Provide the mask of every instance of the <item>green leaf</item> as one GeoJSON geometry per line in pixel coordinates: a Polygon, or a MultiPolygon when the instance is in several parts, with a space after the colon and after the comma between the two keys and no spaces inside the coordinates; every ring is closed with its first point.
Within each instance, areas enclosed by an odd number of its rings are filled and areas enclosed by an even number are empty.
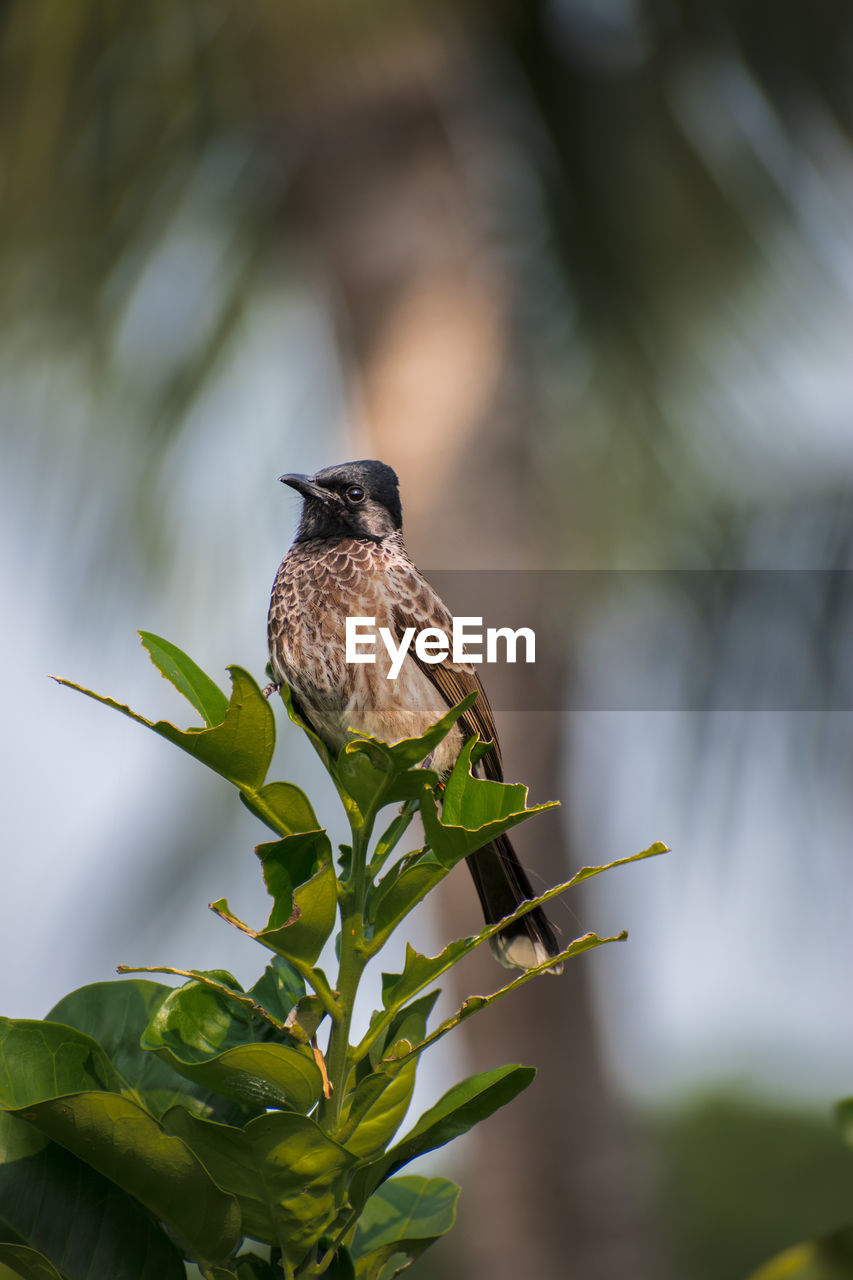
{"type": "Polygon", "coordinates": [[[228,667],[232,682],[232,693],[223,722],[213,728],[181,730],[166,721],[151,722],[122,704],[64,679],[56,678],[58,683],[76,690],[140,723],[179,747],[239,787],[257,790],[262,785],[271,760],[275,742],[275,729],[273,713],[257,684],[249,674],[239,666],[228,667]]]}
{"type": "MultiPolygon", "coordinates": [[[[600,946],[627,939],[627,932],[623,931],[620,935],[602,938],[590,932],[574,940],[556,956],[549,957],[539,965],[522,971],[510,982],[488,995],[472,995],[467,998],[453,1016],[446,1020],[425,1039],[412,1047],[411,1052],[416,1059],[426,1049],[437,1042],[462,1022],[507,995],[546,972],[552,972],[554,964],[561,964],[566,960],[600,946]]],[[[490,937],[491,929],[479,937],[483,939],[490,937]]],[[[381,1021],[377,1019],[378,1026],[381,1033],[381,1021]]],[[[374,1023],[371,1030],[375,1031],[378,1027],[374,1023]]],[[[413,1005],[403,1008],[404,1013],[413,1005]]]]}
{"type": "Polygon", "coordinates": [[[238,1280],[279,1280],[270,1263],[254,1254],[242,1254],[235,1260],[234,1273],[238,1280]]]}
{"type": "Polygon", "coordinates": [[[322,829],[308,798],[300,788],[288,782],[276,781],[265,786],[256,791],[241,793],[241,797],[247,808],[280,836],[284,836],[310,832],[320,832],[322,829]]]}
{"type": "Polygon", "coordinates": [[[323,1273],[327,1280],[355,1280],[355,1270],[350,1251],[342,1244],[337,1250],[327,1270],[323,1273]]]}
{"type": "Polygon", "coordinates": [[[393,780],[383,798],[384,805],[412,800],[419,800],[425,788],[435,792],[440,782],[438,773],[433,770],[425,768],[416,768],[397,775],[393,780]]]}
{"type": "Polygon", "coordinates": [[[294,920],[294,891],[306,883],[320,870],[331,862],[331,846],[325,832],[319,830],[285,836],[280,840],[257,845],[254,851],[262,863],[265,885],[274,902],[267,928],[276,930],[294,920]]]}
{"type": "MultiPolygon", "coordinates": [[[[265,1026],[267,1036],[286,1031],[286,1019],[279,1017],[272,1011],[266,1008],[250,993],[244,992],[233,976],[224,970],[185,970],[167,966],[134,966],[118,965],[117,970],[121,974],[140,973],[160,973],[198,982],[223,998],[230,1004],[241,1007],[246,1014],[258,1018],[265,1026]]],[[[248,927],[227,912],[227,904],[221,909],[222,903],[213,903],[209,906],[225,919],[238,926],[243,932],[252,933],[248,927]]],[[[167,988],[170,992],[175,988],[167,988]]]]}
{"type": "Polygon", "coordinates": [[[853,1275],[853,1226],[848,1226],[830,1234],[813,1243],[798,1244],[786,1250],[761,1266],[749,1276],[749,1280],[850,1280],[853,1275]]]}
{"type": "Polygon", "coordinates": [[[442,1178],[426,1178],[418,1176],[404,1176],[384,1183],[367,1201],[357,1227],[351,1249],[354,1260],[357,1280],[385,1280],[397,1274],[414,1261],[437,1239],[451,1230],[454,1224],[460,1189],[453,1183],[442,1178]],[[391,1260],[399,1255],[401,1265],[392,1270],[385,1270],[391,1260]]]}
{"type": "Polygon", "coordinates": [[[386,1051],[386,1045],[392,1048],[399,1040],[404,1039],[415,1045],[423,1038],[427,1020],[440,994],[440,989],[435,989],[419,999],[403,1007],[391,1018],[383,1032],[371,1046],[370,1061],[376,1066],[386,1051]]]}
{"type": "Polygon", "coordinates": [[[356,817],[356,825],[387,805],[413,799],[419,800],[424,788],[434,789],[439,783],[438,774],[432,770],[416,768],[398,772],[392,753],[395,749],[373,738],[359,738],[350,742],[343,748],[335,767],[335,778],[348,814],[356,817]]]}
{"type": "MultiPolygon", "coordinates": [[[[521,918],[536,906],[542,906],[579,884],[604,872],[669,852],[668,846],[660,842],[656,842],[648,848],[638,853],[614,860],[606,864],[582,867],[569,881],[556,885],[539,895],[520,904],[516,910],[497,923],[488,927],[475,937],[465,940],[470,944],[479,945],[514,921],[521,918]]],[[[567,951],[575,954],[580,950],[612,941],[627,939],[626,932],[616,938],[600,939],[593,933],[586,934],[572,942],[567,951]]]]}
{"type": "Polygon", "coordinates": [[[476,947],[480,935],[474,935],[449,943],[438,955],[431,957],[417,952],[407,943],[404,967],[401,975],[384,975],[382,998],[386,1008],[390,1010],[399,1008],[414,995],[449,969],[461,958],[476,947]]]}
{"type": "Polygon", "coordinates": [[[265,929],[252,935],[261,943],[285,958],[314,965],[334,927],[337,913],[337,880],[334,872],[330,842],[323,832],[311,832],[258,846],[255,851],[262,862],[265,882],[275,904],[265,929]]]}
{"type": "MultiPolygon", "coordinates": [[[[406,956],[403,975],[382,975],[387,979],[383,984],[383,1002],[389,1007],[398,1005],[458,961],[461,957],[490,939],[509,924],[522,917],[538,906],[543,906],[577,885],[606,871],[668,852],[668,847],[660,841],[644,850],[606,864],[581,868],[569,881],[556,885],[539,895],[520,904],[518,908],[502,920],[485,928],[479,933],[453,942],[435,957],[422,956],[408,946],[406,956]]],[[[614,937],[600,938],[595,933],[588,933],[576,939],[565,948],[562,958],[567,958],[606,943],[625,940],[628,935],[624,932],[614,937]]],[[[552,957],[539,969],[545,971],[560,957],[552,957]]],[[[536,969],[527,972],[535,973],[536,969]]]]}
{"type": "Polygon", "coordinates": [[[423,787],[434,787],[439,779],[433,771],[413,768],[431,753],[475,700],[476,694],[471,695],[456,707],[451,709],[422,735],[390,744],[364,734],[355,733],[335,760],[323,742],[295,710],[291,691],[285,684],[280,691],[289,717],[308,737],[334,781],[351,820],[360,823],[371,810],[412,797],[419,797],[423,787]]]}
{"type": "Polygon", "coordinates": [[[402,1066],[385,1069],[379,1068],[364,1078],[355,1089],[349,1119],[356,1126],[343,1140],[348,1150],[360,1157],[374,1156],[383,1151],[402,1123],[410,1103],[415,1081],[416,1060],[411,1060],[402,1066]]]}
{"type": "Polygon", "coordinates": [[[280,687],[280,696],[291,722],[299,728],[309,740],[320,758],[326,769],[334,778],[334,759],[323,741],[297,711],[294,706],[292,692],[286,683],[280,687]]]}
{"type": "Polygon", "coordinates": [[[327,1013],[322,1001],[316,996],[306,995],[301,999],[288,1016],[286,1027],[289,1034],[300,1044],[307,1044],[312,1041],[327,1013]]]}
{"type": "Polygon", "coordinates": [[[375,1070],[361,1078],[347,1103],[345,1129],[341,1139],[349,1150],[362,1158],[382,1151],[401,1125],[409,1105],[414,1087],[417,1062],[415,1057],[404,1063],[394,1061],[395,1047],[399,1043],[403,1054],[425,1037],[427,1019],[440,992],[435,991],[406,1008],[392,1024],[384,1041],[391,1047],[385,1061],[378,1063],[375,1070]]]}
{"type": "Polygon", "coordinates": [[[76,1157],[48,1140],[32,1126],[8,1114],[0,1113],[0,1234],[11,1235],[48,1259],[69,1280],[185,1280],[184,1262],[167,1236],[138,1202],[76,1157]]]}
{"type": "Polygon", "coordinates": [[[542,900],[547,901],[563,891],[609,870],[634,863],[669,852],[669,847],[659,840],[640,852],[614,860],[606,864],[582,867],[564,886],[558,886],[542,895],[542,900]]]}
{"type": "Polygon", "coordinates": [[[223,723],[228,707],[228,699],[215,683],[184,653],[172,643],[145,631],[138,631],[139,636],[152,661],[161,673],[191,704],[199,713],[207,726],[213,727],[223,723]]]}
{"type": "Polygon", "coordinates": [[[258,686],[250,674],[235,665],[228,668],[232,681],[232,694],[224,721],[217,727],[193,733],[184,733],[163,722],[153,725],[154,730],[186,751],[239,787],[259,788],[263,782],[270,764],[275,744],[275,726],[272,711],[258,686]]]}
{"type": "Polygon", "coordinates": [[[435,795],[428,789],[422,793],[421,811],[428,842],[439,860],[449,868],[499,835],[535,815],[555,807],[556,801],[527,808],[528,789],[525,785],[500,783],[474,777],[471,773],[471,754],[476,740],[470,739],[463,747],[445,786],[440,816],[435,795]]]}
{"type": "Polygon", "coordinates": [[[515,1065],[508,1065],[474,1075],[454,1086],[431,1108],[420,1119],[407,1136],[377,1159],[362,1164],[353,1175],[350,1185],[350,1201],[356,1207],[362,1206],[378,1186],[411,1160],[456,1138],[512,1100],[531,1083],[536,1073],[534,1068],[515,1065]]]}
{"type": "Polygon", "coordinates": [[[292,1265],[298,1264],[336,1218],[343,1203],[345,1179],[355,1157],[327,1136],[313,1120],[290,1112],[269,1113],[239,1129],[200,1120],[178,1107],[166,1117],[166,1124],[195,1150],[218,1183],[237,1197],[242,1213],[244,1231],[252,1238],[280,1245],[292,1265]]]}
{"type": "Polygon", "coordinates": [[[347,743],[340,752],[335,769],[338,784],[354,802],[358,817],[364,820],[368,814],[381,806],[384,795],[394,778],[393,760],[385,744],[374,739],[360,737],[347,743]]]}
{"type": "MultiPolygon", "coordinates": [[[[206,1169],[183,1141],[166,1133],[160,1123],[140,1105],[116,1093],[85,1091],[50,1098],[21,1107],[14,1113],[37,1127],[43,1133],[85,1161],[145,1205],[157,1218],[169,1224],[198,1257],[215,1261],[228,1257],[241,1237],[238,1204],[212,1181],[206,1169]]],[[[191,1114],[179,1106],[169,1113],[191,1114]]]]}
{"type": "Polygon", "coordinates": [[[375,1156],[383,1151],[400,1126],[410,1102],[414,1085],[416,1062],[412,1061],[404,1066],[391,1066],[386,1070],[378,1068],[362,1078],[351,1095],[348,1121],[339,1137],[348,1150],[359,1157],[375,1156]]]}
{"type": "Polygon", "coordinates": [[[283,1024],[306,993],[304,978],[282,957],[274,956],[261,977],[247,993],[273,1017],[283,1024]]]}
{"type": "Polygon", "coordinates": [[[535,1068],[510,1064],[475,1074],[452,1086],[432,1108],[425,1112],[407,1136],[384,1157],[391,1173],[417,1156],[441,1146],[461,1135],[511,1101],[533,1082],[536,1072],[535,1068]]]}
{"type": "Polygon", "coordinates": [[[203,1062],[185,1064],[173,1050],[168,1053],[168,1060],[183,1074],[240,1101],[259,1107],[271,1107],[289,1109],[305,1113],[311,1110],[318,1100],[322,1089],[322,1078],[313,1060],[296,1047],[272,1043],[235,1046],[203,1062]]]}
{"type": "MultiPolygon", "coordinates": [[[[434,957],[422,955],[407,945],[403,974],[382,974],[382,996],[385,1012],[375,1016],[367,1033],[359,1047],[371,1046],[383,1035],[392,1017],[408,1001],[475,948],[484,944],[509,923],[522,917],[537,906],[545,904],[574,886],[604,871],[666,852],[667,846],[658,842],[642,852],[600,866],[583,868],[568,881],[553,887],[544,893],[519,905],[518,909],[503,920],[487,927],[477,934],[452,942],[434,957]]],[[[452,1020],[430,1036],[429,1043],[433,1042],[458,1022],[553,966],[555,960],[566,959],[596,947],[627,938],[627,932],[617,936],[602,938],[592,932],[572,941],[560,956],[550,958],[540,966],[524,972],[512,982],[491,995],[470,997],[452,1020]]],[[[373,943],[382,943],[382,935],[377,935],[373,943]]],[[[416,1047],[419,1053],[426,1044],[416,1047]]]]}
{"type": "Polygon", "coordinates": [[[322,1092],[322,1077],[309,1051],[294,1045],[268,1042],[269,1027],[223,994],[200,981],[190,982],[168,994],[158,1007],[142,1038],[143,1048],[155,1052],[176,1071],[206,1087],[258,1107],[281,1107],[306,1112],[314,1106],[322,1092]]]}
{"type": "Polygon", "coordinates": [[[162,1001],[172,993],[172,987],[145,980],[127,980],[92,984],[68,994],[49,1012],[48,1019],[77,1029],[97,1041],[125,1082],[130,1085],[153,1114],[160,1118],[171,1106],[182,1104],[202,1115],[229,1123],[237,1123],[250,1117],[243,1108],[197,1084],[175,1074],[174,1068],[140,1046],[140,1039],[162,1001]]]}
{"type": "Polygon", "coordinates": [[[351,817],[364,821],[369,814],[388,804],[419,797],[424,789],[435,786],[438,780],[434,771],[414,768],[431,753],[475,700],[477,694],[473,694],[449,711],[422,735],[401,740],[392,744],[366,734],[352,732],[352,737],[341,750],[333,769],[333,775],[346,803],[346,796],[355,804],[346,806],[351,817]]]}
{"type": "Polygon", "coordinates": [[[420,792],[416,797],[410,797],[376,842],[368,867],[369,879],[371,883],[376,879],[381,868],[400,841],[410,825],[418,808],[416,801],[419,800],[420,792]]]}
{"type": "Polygon", "coordinates": [[[448,873],[448,869],[429,854],[420,857],[414,862],[397,870],[399,864],[395,864],[377,885],[370,901],[370,911],[375,935],[381,945],[399,924],[448,873]]]}
{"type": "MultiPolygon", "coordinates": [[[[61,999],[47,1015],[47,1021],[64,1024],[77,1029],[97,1041],[123,1079],[140,1090],[145,1090],[148,1076],[152,1073],[161,1079],[167,1075],[160,1063],[140,1049],[139,1037],[163,999],[170,994],[171,987],[146,980],[132,980],[95,983],[75,990],[61,999]]],[[[174,1086],[174,1076],[169,1082],[174,1086]]]]}
{"type": "Polygon", "coordinates": [[[234,1274],[238,1280],[278,1280],[270,1263],[254,1254],[241,1254],[235,1261],[234,1274]]]}
{"type": "Polygon", "coordinates": [[[6,1277],[15,1277],[19,1280],[64,1280],[59,1271],[39,1252],[23,1245],[0,1243],[0,1280],[6,1280],[6,1277]]]}
{"type": "Polygon", "coordinates": [[[19,1115],[137,1198],[195,1248],[200,1256],[216,1260],[229,1252],[238,1238],[239,1218],[236,1204],[216,1187],[191,1152],[177,1140],[166,1135],[157,1120],[139,1104],[121,1094],[124,1083],[100,1046],[90,1037],[70,1027],[48,1022],[15,1021],[4,1018],[0,1020],[0,1108],[19,1115]]]}
{"type": "Polygon", "coordinates": [[[418,765],[440,744],[463,714],[473,706],[477,696],[476,692],[469,695],[461,702],[452,708],[421,735],[417,737],[402,739],[392,744],[388,744],[381,740],[360,733],[350,745],[355,746],[360,742],[369,743],[374,748],[380,748],[390,763],[389,772],[402,773],[418,765]]]}
{"type": "Polygon", "coordinates": [[[118,1092],[126,1085],[100,1046],[89,1036],[58,1023],[0,1018],[0,1108],[7,1110],[26,1107],[36,1102],[81,1090],[109,1090],[118,1092]]]}

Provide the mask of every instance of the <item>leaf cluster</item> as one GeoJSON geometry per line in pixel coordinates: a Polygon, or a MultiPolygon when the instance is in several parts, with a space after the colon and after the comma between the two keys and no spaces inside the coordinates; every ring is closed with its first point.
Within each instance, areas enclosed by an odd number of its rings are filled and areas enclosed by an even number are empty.
{"type": "MultiPolygon", "coordinates": [[[[337,1280],[390,1280],[452,1226],[459,1189],[444,1179],[398,1174],[409,1162],[460,1135],[510,1101],[533,1080],[533,1068],[509,1064],[457,1083],[399,1139],[421,1054],[452,1028],[548,967],[527,971],[491,995],[472,997],[450,1018],[428,1032],[438,977],[497,932],[497,925],[449,944],[435,957],[407,949],[403,972],[383,975],[382,1000],[361,1040],[350,1043],[352,1014],[360,977],[402,921],[459,861],[497,835],[551,806],[527,806],[526,787],[477,780],[470,769],[477,743],[467,743],[437,802],[438,777],[422,764],[470,703],[461,703],[422,736],[392,744],[355,734],[336,759],[284,701],[331,775],[349,820],[352,838],[338,860],[307,796],[289,782],[267,780],[275,743],[274,715],[265,695],[247,671],[232,666],[230,698],[177,647],[145,632],[142,641],[159,670],[200,714],[202,725],[185,729],[147,720],[122,703],[79,689],[150,728],[234,784],[246,806],[275,836],[255,848],[272,904],[267,922],[257,929],[238,919],[224,899],[210,906],[273,954],[260,979],[246,992],[228,971],[146,970],[185,978],[177,987],[140,977],[86,987],[65,997],[43,1021],[0,1019],[0,1274],[43,1280],[173,1280],[193,1261],[209,1280],[257,1280],[326,1275],[337,1280]],[[419,811],[428,843],[404,857],[390,858],[419,811]],[[318,963],[337,926],[338,971],[331,980],[318,963]],[[391,804],[399,810],[375,841],[375,819],[391,804]]],[[[519,908],[517,916],[603,868],[595,867],[519,908]]],[[[566,947],[565,958],[612,940],[586,934],[566,947]]]]}

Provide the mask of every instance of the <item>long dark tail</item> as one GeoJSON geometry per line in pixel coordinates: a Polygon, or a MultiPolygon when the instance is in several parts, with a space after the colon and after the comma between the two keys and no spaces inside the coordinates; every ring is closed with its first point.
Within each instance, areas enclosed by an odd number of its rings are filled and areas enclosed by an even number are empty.
{"type": "MultiPolygon", "coordinates": [[[[485,847],[468,856],[466,860],[480,900],[486,923],[495,924],[516,910],[521,903],[536,895],[508,837],[505,833],[485,847]]],[[[554,930],[542,908],[537,907],[494,936],[490,943],[493,954],[507,968],[529,969],[543,963],[551,956],[558,955],[561,950],[554,930]]],[[[492,749],[475,768],[478,776],[484,775],[496,781],[504,780],[498,752],[492,749]]],[[[291,688],[292,707],[314,729],[295,691],[291,688]]],[[[547,971],[556,974],[562,973],[562,963],[558,963],[547,971]]]]}
{"type": "MultiPolygon", "coordinates": [[[[536,896],[508,837],[504,834],[466,859],[478,894],[487,925],[496,923],[514,911],[524,901],[536,896]]],[[[527,969],[543,963],[561,951],[554,930],[541,907],[537,907],[494,936],[491,942],[492,952],[505,967],[527,969]]],[[[562,971],[562,963],[548,971],[556,974],[562,971]]]]}

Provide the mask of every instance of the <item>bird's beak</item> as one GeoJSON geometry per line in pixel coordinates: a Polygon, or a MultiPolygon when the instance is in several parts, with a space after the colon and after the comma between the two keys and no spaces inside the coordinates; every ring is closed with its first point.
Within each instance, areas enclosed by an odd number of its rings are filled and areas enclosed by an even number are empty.
{"type": "Polygon", "coordinates": [[[287,474],[279,477],[280,482],[287,485],[298,492],[304,499],[315,499],[326,505],[334,501],[335,495],[329,490],[317,485],[311,477],[300,474],[287,474]]]}

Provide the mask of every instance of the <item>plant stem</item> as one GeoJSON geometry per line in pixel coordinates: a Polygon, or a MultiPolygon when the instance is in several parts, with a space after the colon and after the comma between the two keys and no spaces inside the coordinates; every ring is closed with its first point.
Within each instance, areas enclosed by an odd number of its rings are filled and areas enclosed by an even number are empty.
{"type": "Polygon", "coordinates": [[[366,962],[364,932],[364,911],[367,879],[366,872],[367,853],[376,809],[375,803],[358,823],[351,818],[352,842],[351,872],[340,900],[341,937],[337,992],[339,1016],[333,1023],[326,1054],[327,1071],[332,1087],[332,1096],[325,1110],[326,1128],[333,1133],[340,1125],[348,1075],[351,1064],[349,1058],[349,1038],[357,990],[366,962]]]}
{"type": "Polygon", "coordinates": [[[285,1280],[293,1280],[296,1274],[295,1269],[288,1259],[283,1247],[280,1242],[279,1245],[272,1247],[270,1261],[274,1269],[278,1263],[277,1275],[280,1273],[285,1280]]]}
{"type": "Polygon", "coordinates": [[[358,1210],[352,1211],[325,1254],[318,1262],[313,1274],[318,1275],[324,1274],[330,1265],[338,1249],[357,1222],[360,1215],[358,1210]]]}
{"type": "Polygon", "coordinates": [[[386,860],[406,831],[418,809],[419,803],[418,798],[412,798],[404,802],[397,815],[377,842],[370,865],[370,876],[374,879],[386,860]]]}
{"type": "Polygon", "coordinates": [[[337,1021],[333,1022],[326,1054],[327,1073],[332,1087],[332,1095],[327,1107],[328,1123],[323,1126],[333,1131],[339,1127],[349,1066],[349,1037],[352,1021],[355,998],[364,965],[358,951],[358,937],[361,921],[355,912],[342,912],[342,933],[338,988],[340,1015],[337,1021]]]}

